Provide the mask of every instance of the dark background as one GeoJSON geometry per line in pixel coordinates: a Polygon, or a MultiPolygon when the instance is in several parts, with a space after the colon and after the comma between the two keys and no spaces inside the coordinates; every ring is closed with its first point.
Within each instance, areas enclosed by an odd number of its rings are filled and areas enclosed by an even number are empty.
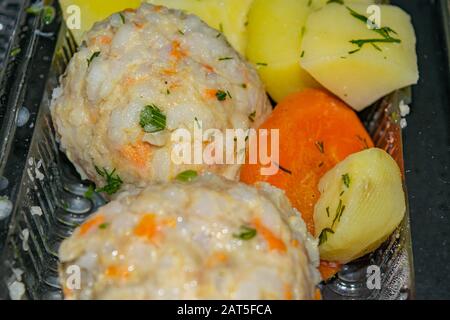
{"type": "MultiPolygon", "coordinates": [[[[449,136],[450,82],[448,52],[442,18],[442,12],[439,1],[427,0],[393,0],[392,3],[399,5],[409,13],[412,17],[418,40],[417,46],[420,71],[420,82],[413,90],[412,112],[407,118],[408,126],[404,131],[405,166],[410,207],[416,283],[416,298],[421,299],[450,299],[450,218],[449,201],[450,195],[449,188],[450,180],[448,167],[450,155],[449,136]]],[[[449,0],[440,0],[448,5],[449,0]]]]}

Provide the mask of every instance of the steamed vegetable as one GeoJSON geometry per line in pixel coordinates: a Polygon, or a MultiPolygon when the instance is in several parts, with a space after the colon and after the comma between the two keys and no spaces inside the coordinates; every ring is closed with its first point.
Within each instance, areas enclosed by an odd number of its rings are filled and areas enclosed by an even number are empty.
{"type": "Polygon", "coordinates": [[[136,8],[141,4],[142,0],[126,0],[128,1],[118,0],[61,0],[60,2],[63,14],[66,21],[71,26],[70,22],[74,23],[78,19],[80,23],[80,28],[71,28],[73,34],[78,43],[81,43],[81,39],[84,32],[88,31],[95,23],[104,19],[110,15],[119,11],[129,8],[136,8]],[[79,12],[77,12],[77,8],[79,8],[79,12]]]}
{"type": "Polygon", "coordinates": [[[367,5],[350,5],[350,7],[340,4],[332,3],[327,5],[322,9],[311,14],[308,19],[302,44],[301,66],[325,87],[338,96],[358,111],[363,109],[382,97],[397,89],[417,83],[418,75],[417,58],[415,48],[416,39],[409,15],[397,7],[386,5],[380,5],[381,28],[375,29],[369,29],[367,25],[367,5]]]}
{"type": "Polygon", "coordinates": [[[405,195],[403,190],[401,172],[396,162],[391,156],[381,149],[372,148],[349,156],[326,174],[319,183],[319,188],[321,195],[314,209],[315,234],[319,239],[319,246],[321,259],[346,263],[362,256],[376,249],[388,238],[401,222],[405,213],[405,195]]]}
{"type": "Polygon", "coordinates": [[[261,174],[261,168],[267,166],[260,163],[256,164],[249,164],[248,160],[242,167],[240,177],[243,182],[251,184],[260,181],[265,181],[285,191],[293,206],[300,211],[311,233],[314,233],[314,223],[313,218],[314,206],[320,195],[318,188],[319,180],[324,174],[349,155],[374,145],[355,112],[333,96],[323,91],[315,89],[309,89],[299,93],[293,94],[280,103],[266,121],[260,128],[265,129],[279,129],[279,161],[276,165],[280,168],[276,174],[265,176],[261,174]]]}
{"type": "Polygon", "coordinates": [[[158,5],[162,5],[171,8],[184,10],[198,16],[210,26],[223,33],[232,46],[244,56],[247,40],[247,33],[246,29],[247,19],[247,14],[253,0],[172,0],[147,0],[147,2],[158,5]]]}
{"type": "Polygon", "coordinates": [[[335,3],[341,3],[347,5],[360,3],[361,4],[374,4],[375,0],[327,0],[311,0],[310,3],[311,7],[316,10],[319,9],[323,8],[325,5],[335,3]]]}
{"type": "Polygon", "coordinates": [[[248,16],[248,33],[247,58],[255,64],[270,96],[276,101],[280,101],[288,95],[308,87],[319,87],[318,83],[306,72],[300,67],[301,42],[307,17],[312,12],[312,8],[308,5],[308,1],[288,0],[255,0],[252,5],[248,16]]]}

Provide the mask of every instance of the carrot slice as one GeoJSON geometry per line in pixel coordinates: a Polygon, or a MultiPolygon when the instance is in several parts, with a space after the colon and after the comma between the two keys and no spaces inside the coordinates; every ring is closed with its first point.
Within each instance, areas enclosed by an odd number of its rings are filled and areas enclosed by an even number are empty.
{"type": "MultiPolygon", "coordinates": [[[[308,89],[288,97],[279,104],[260,129],[279,129],[279,170],[275,175],[267,176],[261,174],[262,163],[250,164],[246,161],[242,167],[240,177],[243,182],[251,184],[261,181],[267,182],[285,191],[293,206],[301,213],[310,233],[314,234],[314,207],[320,195],[317,185],[324,174],[349,155],[374,146],[371,139],[355,112],[331,94],[321,90],[308,89]]],[[[269,130],[268,145],[270,145],[271,136],[269,130]]]]}

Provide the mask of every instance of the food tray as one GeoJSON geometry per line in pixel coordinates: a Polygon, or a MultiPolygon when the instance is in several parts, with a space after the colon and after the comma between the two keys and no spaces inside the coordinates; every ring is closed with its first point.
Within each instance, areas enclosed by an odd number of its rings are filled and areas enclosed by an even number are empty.
{"type": "MultiPolygon", "coordinates": [[[[6,55],[5,70],[1,75],[0,124],[0,196],[7,196],[13,205],[11,214],[0,221],[0,298],[9,299],[8,287],[16,280],[25,285],[24,299],[62,299],[62,293],[58,282],[57,263],[57,253],[60,242],[71,234],[76,226],[83,222],[96,208],[105,202],[96,194],[92,201],[83,197],[88,185],[86,181],[81,181],[73,166],[59,150],[49,111],[51,95],[76,48],[76,43],[62,20],[61,10],[56,2],[56,19],[49,25],[43,25],[40,18],[26,14],[25,9],[30,5],[29,0],[21,1],[14,35],[6,55]],[[30,117],[21,128],[16,125],[18,117],[23,117],[24,107],[28,110],[30,117]],[[20,54],[10,56],[11,50],[20,44],[20,54]],[[31,207],[41,207],[42,215],[37,214],[31,207]]],[[[410,299],[414,297],[414,283],[409,216],[407,211],[404,221],[385,244],[375,252],[345,266],[339,274],[327,283],[320,285],[324,299],[410,299]],[[381,288],[369,290],[367,284],[367,268],[370,264],[381,268],[381,288]]],[[[409,104],[410,90],[402,90],[389,95],[364,112],[360,116],[376,145],[391,154],[404,172],[399,104],[401,100],[409,104]]]]}

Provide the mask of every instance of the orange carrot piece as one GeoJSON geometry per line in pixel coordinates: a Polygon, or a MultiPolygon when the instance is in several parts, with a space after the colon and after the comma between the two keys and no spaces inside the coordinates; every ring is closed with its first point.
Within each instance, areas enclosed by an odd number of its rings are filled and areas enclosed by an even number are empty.
{"type": "MultiPolygon", "coordinates": [[[[277,174],[270,176],[261,175],[261,164],[246,164],[242,167],[240,177],[243,182],[250,184],[260,181],[267,182],[285,191],[292,204],[301,214],[310,232],[314,235],[314,207],[320,196],[318,184],[323,175],[348,156],[367,148],[373,147],[373,142],[360,121],[355,112],[334,96],[322,90],[308,89],[288,97],[279,104],[271,115],[261,127],[263,129],[279,129],[280,155],[280,169],[277,174]]],[[[340,265],[334,264],[320,267],[323,279],[327,279],[339,271],[340,265]]],[[[270,145],[270,133],[269,137],[268,145],[270,145]]]]}
{"type": "Polygon", "coordinates": [[[89,231],[95,227],[100,225],[105,222],[105,218],[104,216],[99,214],[88,220],[79,227],[79,233],[80,235],[84,235],[89,231]]]}
{"type": "Polygon", "coordinates": [[[320,289],[316,289],[315,294],[314,300],[322,300],[322,297],[320,289]]]}
{"type": "Polygon", "coordinates": [[[124,279],[128,277],[129,276],[129,272],[127,267],[121,266],[111,265],[110,267],[109,265],[105,271],[105,276],[109,277],[110,278],[119,278],[124,279]]]}
{"type": "Polygon", "coordinates": [[[134,230],[134,234],[137,236],[142,237],[151,242],[153,242],[158,232],[158,227],[155,214],[145,214],[140,220],[134,230]]]}
{"type": "Polygon", "coordinates": [[[217,89],[206,89],[205,92],[205,96],[208,98],[216,98],[216,95],[218,91],[217,89]]]}
{"type": "Polygon", "coordinates": [[[176,58],[177,60],[182,58],[186,56],[187,55],[185,51],[182,49],[180,44],[178,41],[174,40],[173,42],[172,40],[172,48],[171,53],[170,53],[172,57],[176,58]]]}
{"type": "MultiPolygon", "coordinates": [[[[265,181],[285,191],[293,206],[300,211],[309,231],[314,235],[314,223],[313,219],[314,207],[320,195],[318,188],[318,183],[324,174],[349,155],[373,146],[371,139],[355,113],[341,101],[325,91],[309,89],[288,97],[279,104],[271,115],[260,128],[267,129],[279,129],[280,155],[280,169],[277,174],[270,176],[264,176],[260,174],[261,164],[246,164],[242,167],[240,177],[243,182],[250,184],[260,181],[265,181]]],[[[268,144],[270,145],[270,135],[268,144]]]]}
{"type": "Polygon", "coordinates": [[[220,264],[226,263],[228,260],[228,256],[225,252],[219,251],[214,253],[206,260],[206,265],[209,269],[210,268],[214,267],[220,264]]]}
{"type": "Polygon", "coordinates": [[[133,163],[137,167],[141,168],[145,168],[148,164],[148,160],[150,156],[151,150],[151,146],[147,143],[141,141],[134,144],[127,145],[120,150],[120,154],[127,160],[133,163]]]}
{"type": "Polygon", "coordinates": [[[286,246],[284,242],[275,235],[274,235],[272,231],[265,226],[260,219],[261,218],[254,218],[252,221],[252,225],[256,228],[257,232],[264,238],[268,245],[270,251],[278,251],[282,253],[286,252],[286,246]]]}
{"type": "Polygon", "coordinates": [[[341,270],[342,265],[338,263],[323,261],[323,259],[320,263],[319,267],[319,271],[321,275],[323,280],[327,280],[334,276],[335,274],[341,270]]]}

